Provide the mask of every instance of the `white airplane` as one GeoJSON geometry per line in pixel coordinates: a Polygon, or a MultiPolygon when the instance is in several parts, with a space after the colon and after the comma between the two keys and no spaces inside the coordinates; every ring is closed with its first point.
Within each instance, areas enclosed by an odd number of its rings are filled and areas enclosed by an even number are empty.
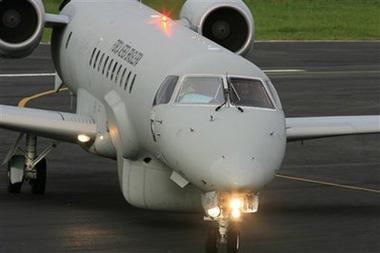
{"type": "Polygon", "coordinates": [[[370,116],[285,118],[279,97],[267,75],[254,64],[243,58],[253,46],[255,30],[253,17],[247,6],[240,0],[227,1],[217,0],[200,1],[188,0],[183,6],[179,20],[173,20],[135,0],[66,0],[60,5],[60,15],[46,14],[41,0],[0,0],[0,53],[3,57],[18,58],[27,56],[38,46],[45,26],[54,27],[51,45],[57,76],[55,86],[57,92],[64,84],[78,97],[76,114],[0,105],[0,127],[21,133],[4,161],[8,164],[9,192],[18,194],[24,181],[30,181],[33,193],[41,194],[45,193],[46,173],[46,156],[55,146],[55,142],[38,155],[37,150],[37,136],[76,144],[93,154],[117,160],[120,186],[125,199],[136,207],[156,210],[201,211],[212,224],[206,244],[206,252],[213,253],[226,247],[228,253],[239,252],[239,225],[245,216],[258,210],[258,192],[273,179],[282,162],[287,142],[326,137],[357,134],[380,133],[380,115],[370,116]],[[16,154],[24,136],[26,140],[22,155],[16,154]]]}

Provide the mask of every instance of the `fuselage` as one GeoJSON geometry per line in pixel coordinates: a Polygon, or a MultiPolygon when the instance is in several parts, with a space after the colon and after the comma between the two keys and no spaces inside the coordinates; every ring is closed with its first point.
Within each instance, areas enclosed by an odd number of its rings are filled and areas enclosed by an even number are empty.
{"type": "Polygon", "coordinates": [[[87,110],[77,112],[97,115],[97,111],[104,111],[104,118],[99,116],[98,133],[109,132],[117,153],[127,159],[134,160],[142,153],[148,153],[162,161],[172,170],[176,171],[193,185],[204,191],[239,191],[256,192],[273,179],[275,171],[279,169],[284,155],[286,142],[284,114],[274,89],[266,75],[252,63],[194,32],[177,22],[167,19],[157,12],[135,1],[72,1],[64,8],[63,13],[71,17],[71,23],[61,31],[55,31],[52,42],[53,54],[56,67],[64,83],[80,98],[84,96],[91,97],[88,101],[87,110]],[[217,110],[218,103],[180,103],[178,98],[187,77],[204,77],[221,80],[222,87],[227,88],[229,77],[252,79],[262,84],[273,107],[235,106],[227,103],[217,110]],[[163,104],[153,106],[156,95],[162,83],[169,76],[177,77],[177,83],[170,100],[163,104]]]}

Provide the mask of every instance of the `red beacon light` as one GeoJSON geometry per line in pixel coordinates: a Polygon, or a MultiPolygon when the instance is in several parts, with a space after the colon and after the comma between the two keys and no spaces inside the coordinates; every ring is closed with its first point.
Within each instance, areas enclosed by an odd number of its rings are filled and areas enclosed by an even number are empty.
{"type": "Polygon", "coordinates": [[[171,21],[170,17],[164,12],[163,14],[159,15],[152,15],[151,17],[151,21],[148,23],[156,25],[169,37],[171,36],[171,28],[173,24],[171,21]]]}

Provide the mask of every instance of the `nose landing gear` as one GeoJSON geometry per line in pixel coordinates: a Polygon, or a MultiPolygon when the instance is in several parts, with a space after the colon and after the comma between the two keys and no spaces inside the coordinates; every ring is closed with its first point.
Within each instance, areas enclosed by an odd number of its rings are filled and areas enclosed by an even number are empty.
{"type": "Polygon", "coordinates": [[[257,194],[249,193],[229,193],[207,192],[202,197],[202,203],[207,215],[204,220],[212,222],[208,230],[208,234],[205,247],[206,253],[238,253],[240,249],[240,225],[245,214],[254,213],[258,210],[259,199],[257,194]]]}
{"type": "Polygon", "coordinates": [[[205,247],[206,253],[220,253],[224,252],[229,253],[238,253],[240,249],[240,223],[231,223],[227,221],[217,223],[209,226],[207,238],[205,247]]]}
{"type": "Polygon", "coordinates": [[[20,193],[24,181],[29,181],[31,188],[33,194],[44,195],[46,187],[47,169],[47,165],[45,157],[57,146],[54,143],[49,146],[39,155],[37,155],[37,136],[26,134],[26,149],[24,150],[19,147],[20,142],[24,135],[25,134],[21,134],[17,140],[15,144],[10,150],[3,164],[8,164],[7,168],[8,176],[8,192],[15,194],[20,193]],[[17,150],[22,151],[23,155],[16,155],[17,150]]]}

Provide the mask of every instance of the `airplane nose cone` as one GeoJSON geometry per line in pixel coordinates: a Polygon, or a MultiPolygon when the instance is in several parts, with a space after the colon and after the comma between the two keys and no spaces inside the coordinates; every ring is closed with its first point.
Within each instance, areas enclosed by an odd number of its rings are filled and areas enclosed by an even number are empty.
{"type": "Polygon", "coordinates": [[[243,190],[247,189],[251,190],[255,188],[260,188],[273,178],[274,168],[268,167],[261,163],[259,158],[251,154],[247,154],[247,152],[243,152],[239,154],[229,155],[223,156],[212,164],[210,171],[211,177],[209,178],[210,184],[218,188],[222,188],[226,190],[235,189],[243,190]]]}
{"type": "MultiPolygon", "coordinates": [[[[280,112],[250,109],[245,109],[244,113],[240,112],[235,108],[228,108],[216,114],[214,109],[206,114],[199,113],[190,118],[182,117],[180,121],[168,124],[168,128],[163,129],[159,142],[163,155],[171,168],[175,168],[191,183],[204,191],[248,191],[252,192],[260,189],[273,179],[275,171],[280,167],[284,154],[286,141],[285,136],[285,129],[283,116],[280,112]],[[213,113],[216,116],[210,117],[213,113]]],[[[190,115],[186,112],[181,115],[190,115]]]]}

